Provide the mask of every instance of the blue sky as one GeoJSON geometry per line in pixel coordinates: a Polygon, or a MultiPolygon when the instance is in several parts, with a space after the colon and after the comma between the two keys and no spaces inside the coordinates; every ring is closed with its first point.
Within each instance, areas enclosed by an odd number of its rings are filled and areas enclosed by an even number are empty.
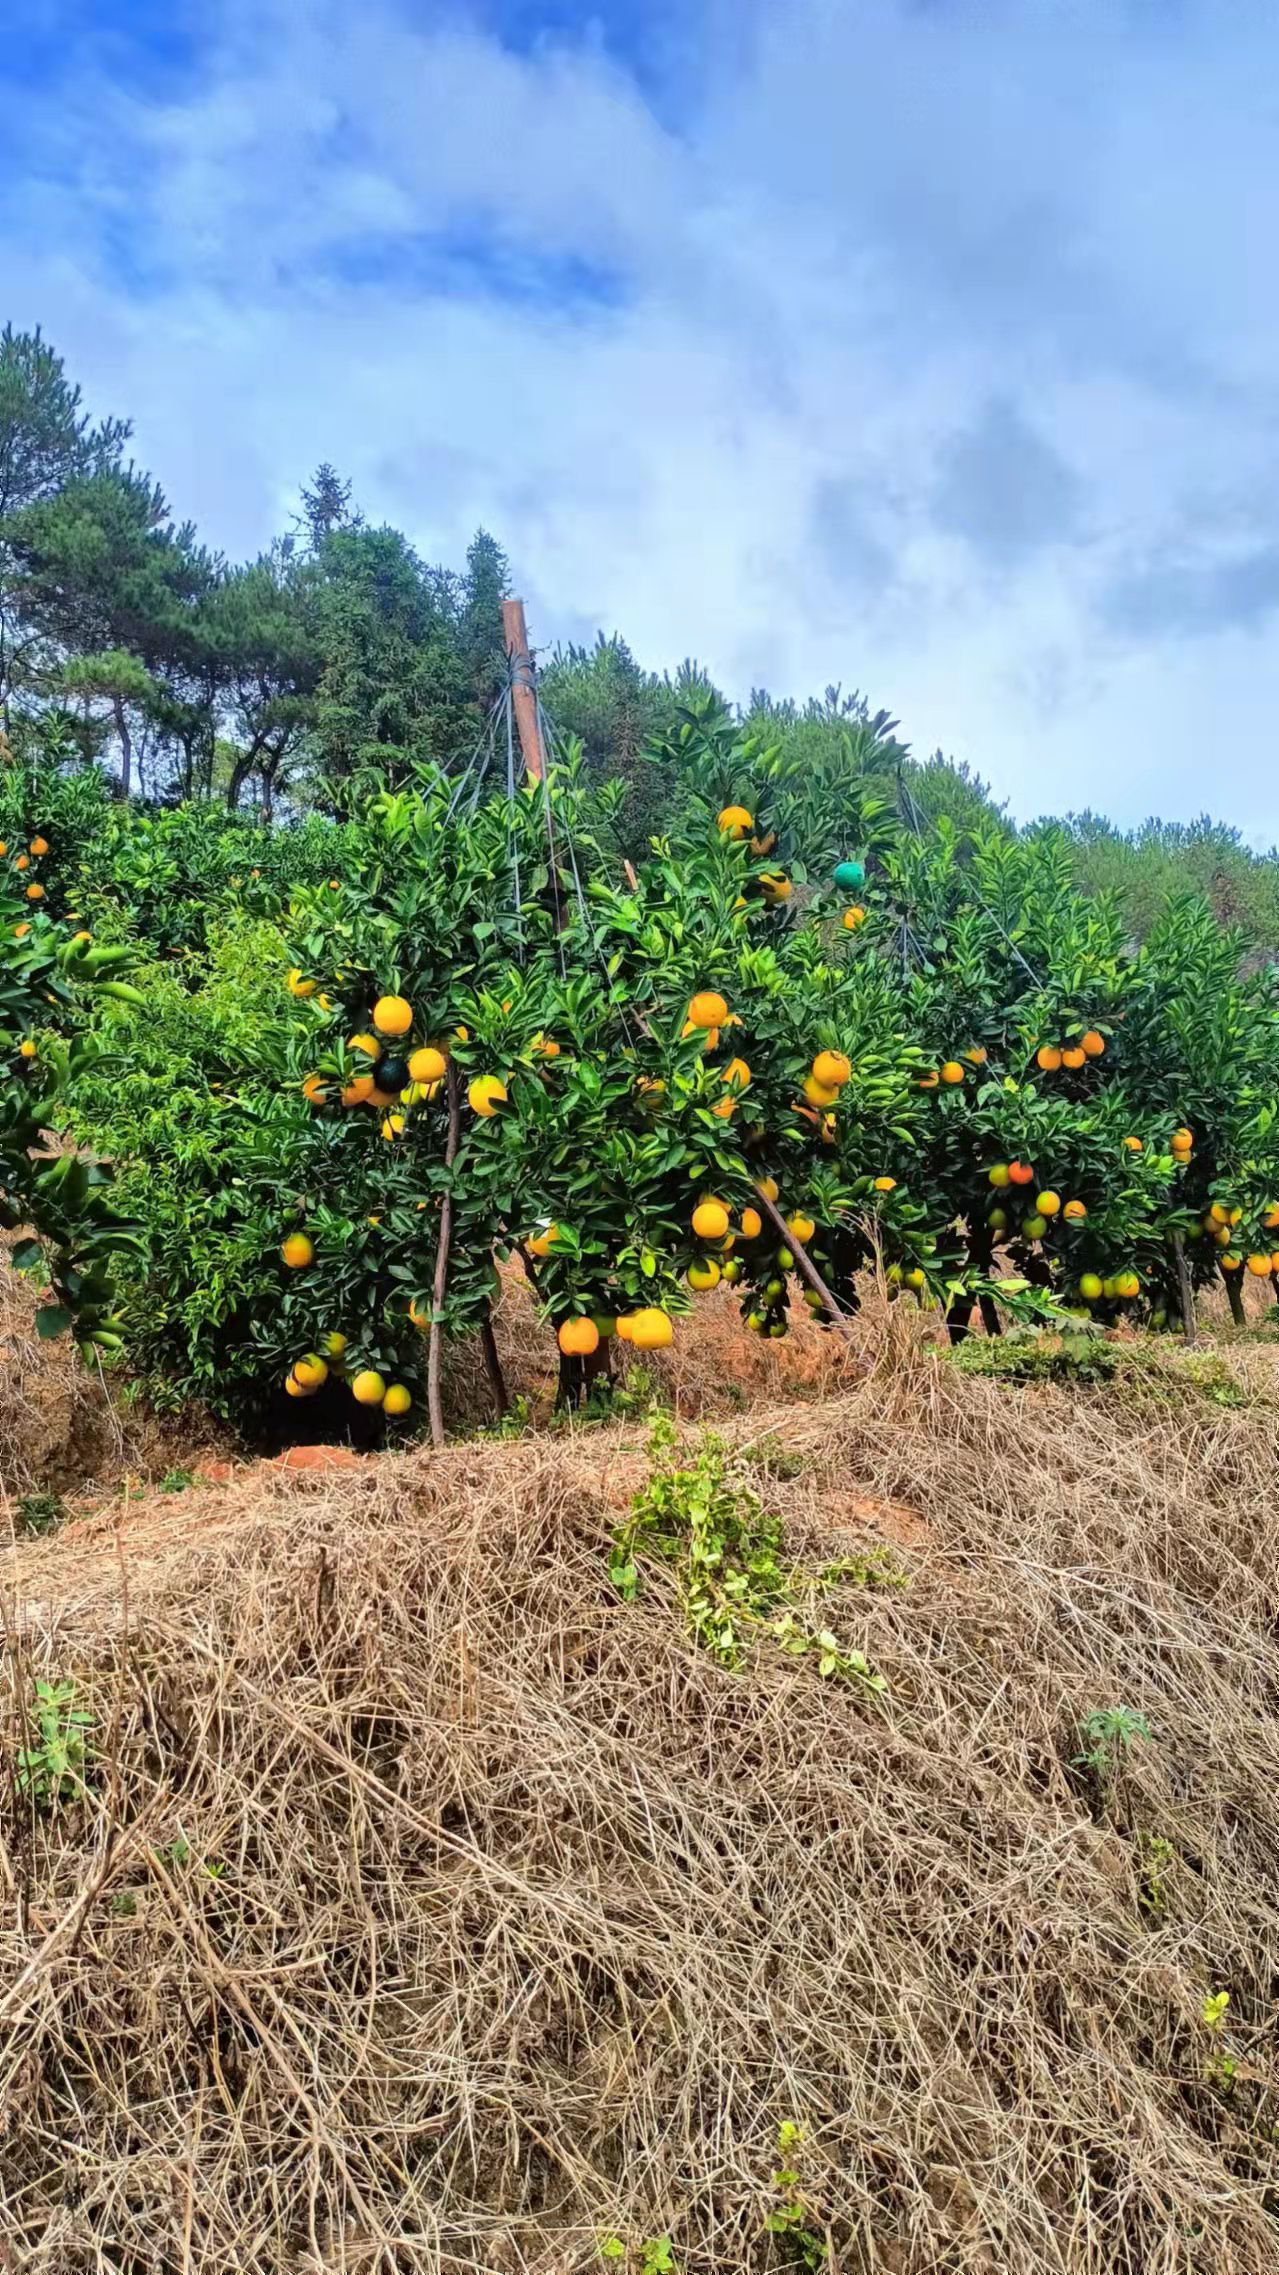
{"type": "Polygon", "coordinates": [[[0,315],[46,328],[97,408],[133,416],[138,453],[211,543],[240,556],[267,542],[322,456],[349,475],[367,512],[405,526],[428,557],[457,560],[479,521],[507,544],[539,642],[617,627],[656,666],[696,653],[733,692],[858,686],[899,715],[914,746],[966,757],[1024,814],[1095,805],[1126,821],[1214,809],[1266,844],[1279,837],[1279,775],[1270,748],[1279,695],[1279,302],[1272,287],[1279,207],[1279,10],[1256,0],[596,0],[479,0],[443,9],[413,0],[26,0],[0,51],[0,315]]]}

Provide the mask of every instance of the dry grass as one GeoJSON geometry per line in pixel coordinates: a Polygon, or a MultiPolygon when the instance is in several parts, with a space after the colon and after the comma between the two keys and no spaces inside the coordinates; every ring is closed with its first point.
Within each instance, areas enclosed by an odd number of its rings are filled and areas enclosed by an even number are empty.
{"type": "Polygon", "coordinates": [[[0,1493],[22,1494],[39,1486],[57,1488],[109,1464],[124,1439],[99,1378],[84,1365],[69,1337],[42,1344],[35,1331],[35,1315],[42,1298],[32,1282],[9,1271],[6,1262],[8,1243],[0,1239],[0,1493]]]}
{"type": "Polygon", "coordinates": [[[902,1348],[837,1400],[748,1413],[728,1425],[741,1461],[806,1557],[849,1542],[881,1504],[912,1586],[884,1594],[837,1588],[826,1616],[890,1678],[882,1715],[767,1645],[735,1676],[695,1651],[665,1572],[629,1607],[607,1582],[607,1536],[644,1469],[642,1439],[616,1430],[451,1448],[310,1486],[261,1473],[16,1551],[3,1702],[7,1761],[37,1674],[72,1675],[98,1719],[90,1800],[41,1815],[10,1791],[0,1872],[0,2223],[15,2265],[39,2275],[463,2269],[565,2271],[598,2265],[597,2238],[672,2236],[680,2268],[715,2275],[787,2263],[764,2231],[780,2122],[803,2124],[802,2187],[832,2270],[989,2275],[1271,2275],[1279,2264],[1274,2027],[1279,1965],[1279,1522],[1274,1457],[1279,1361],[1248,1351],[1249,1407],[1229,1411],[1186,1384],[1175,1397],[1014,1393],[902,1348]],[[1145,1713],[1154,1734],[1104,1796],[1070,1765],[1080,1715],[1119,1702],[1145,1713]],[[1212,2083],[1203,1998],[1231,1991],[1220,2047],[1238,2064],[1233,2084],[1212,2083]],[[1171,1843],[1162,1902],[1150,1901],[1150,1839],[1171,1843]]]}

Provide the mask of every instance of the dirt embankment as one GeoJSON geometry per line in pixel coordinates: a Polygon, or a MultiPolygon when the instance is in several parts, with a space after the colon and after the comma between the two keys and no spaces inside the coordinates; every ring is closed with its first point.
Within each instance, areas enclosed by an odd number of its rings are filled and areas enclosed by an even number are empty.
{"type": "Polygon", "coordinates": [[[907,1349],[833,1400],[750,1409],[726,1424],[735,1476],[781,1520],[798,1598],[888,1680],[882,1704],[759,1632],[735,1672],[693,1641],[678,1568],[646,1559],[634,1603],[609,1581],[609,1538],[648,1469],[643,1430],[626,1426],[418,1453],[311,1480],[268,1469],[110,1509],[10,1557],[2,1752],[30,1745],[36,1679],[75,1685],[70,1709],[90,1713],[88,1794],[41,1807],[9,1783],[0,1867],[0,2232],[22,2269],[307,2270],[589,2270],[617,2240],[632,2270],[661,2265],[660,2238],[689,2275],[801,2265],[913,2275],[1272,2274],[1279,2261],[1275,2028],[1279,1956],[1279,1501],[1274,1488],[1279,1369],[1272,1351],[1239,1354],[1240,1405],[1224,1404],[1221,1373],[1096,1393],[1010,1392],[907,1349]],[[1145,1718],[1102,1768],[1079,1766],[1080,1724],[1098,1707],[1145,1718]]]}

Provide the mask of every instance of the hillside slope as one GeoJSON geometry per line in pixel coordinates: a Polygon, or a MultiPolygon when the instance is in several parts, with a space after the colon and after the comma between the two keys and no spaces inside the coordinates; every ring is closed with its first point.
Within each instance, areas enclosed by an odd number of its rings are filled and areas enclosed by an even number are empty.
{"type": "Polygon", "coordinates": [[[759,1631],[736,1672],[691,1639],[678,1565],[641,1555],[641,1592],[625,1603],[609,1578],[609,1541],[650,1469],[638,1425],[417,1453],[311,1481],[264,1469],[104,1513],[9,1555],[4,1756],[29,1743],[34,1681],[69,1681],[92,1723],[88,1795],[41,1808],[9,1788],[0,1865],[0,2194],[15,2264],[34,2270],[554,2270],[665,2265],[713,2273],[788,2265],[854,2270],[1270,2275],[1279,2262],[1274,2031],[1279,1962],[1278,1352],[1240,1343],[1226,1360],[1134,1357],[1106,1391],[1011,1390],[908,1348],[835,1400],[751,1410],[726,1424],[725,1490],[749,1486],[784,1525],[790,1599],[888,1680],[882,1703],[759,1631]],[[1072,1765],[1089,1712],[1124,1706],[1149,1723],[1107,1773],[1072,1765]]]}

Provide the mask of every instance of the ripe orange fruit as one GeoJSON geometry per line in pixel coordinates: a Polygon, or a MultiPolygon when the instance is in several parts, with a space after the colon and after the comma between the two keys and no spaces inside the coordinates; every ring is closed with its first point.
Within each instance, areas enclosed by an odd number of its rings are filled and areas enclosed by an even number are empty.
{"type": "Polygon", "coordinates": [[[372,1406],[382,1404],[387,1394],[384,1378],[376,1370],[366,1369],[356,1374],[351,1384],[352,1394],[359,1404],[372,1406]]]}
{"type": "Polygon", "coordinates": [[[782,873],[761,874],[759,882],[766,899],[772,902],[783,901],[791,896],[793,889],[792,881],[782,873]]]}
{"type": "Polygon", "coordinates": [[[1219,1226],[1224,1225],[1228,1222],[1229,1213],[1223,1203],[1214,1200],[1210,1205],[1208,1214],[1212,1223],[1219,1226]]]}
{"type": "Polygon", "coordinates": [[[631,1315],[629,1339],[635,1348],[642,1350],[652,1350],[669,1346],[673,1340],[673,1323],[667,1314],[657,1308],[645,1308],[631,1315]]]}
{"type": "Polygon", "coordinates": [[[1241,1266],[1241,1259],[1237,1256],[1226,1254],[1219,1259],[1224,1270],[1239,1270],[1241,1266]]]}
{"type": "Polygon", "coordinates": [[[726,1120],[731,1118],[736,1109],[736,1096],[732,1094],[727,1094],[716,1102],[710,1110],[715,1117],[726,1120]]]}
{"type": "Polygon", "coordinates": [[[1009,1164],[1008,1175],[1011,1183],[1021,1186],[1027,1185],[1033,1181],[1034,1175],[1033,1167],[1018,1160],[1009,1164]]]}
{"type": "Polygon", "coordinates": [[[380,1058],[382,1054],[382,1046],[373,1035],[363,1032],[350,1038],[348,1048],[375,1059],[380,1058]]]}
{"type": "Polygon", "coordinates": [[[22,922],[13,928],[13,937],[20,940],[29,934],[31,930],[31,926],[29,922],[22,922]]]}
{"type": "Polygon", "coordinates": [[[34,1040],[28,1037],[23,1039],[19,1046],[19,1056],[28,1061],[34,1060],[37,1055],[37,1046],[34,1040]]]}
{"type": "Polygon", "coordinates": [[[717,826],[721,833],[725,834],[736,840],[742,838],[746,832],[754,827],[753,816],[741,805],[728,805],[719,812],[717,819],[717,826]]]}
{"type": "Polygon", "coordinates": [[[314,1253],[313,1244],[306,1234],[298,1232],[287,1236],[282,1244],[280,1253],[285,1264],[291,1270],[303,1269],[311,1263],[314,1253]]]}
{"type": "Polygon", "coordinates": [[[1058,1071],[1062,1065],[1063,1055],[1060,1049],[1055,1046],[1045,1044],[1036,1051],[1036,1063],[1042,1071],[1058,1071]]]}
{"type": "Polygon", "coordinates": [[[699,1238],[707,1240],[719,1240],[728,1232],[730,1222],[729,1211],[722,1201],[709,1197],[698,1204],[692,1214],[692,1228],[699,1238]]]}
{"type": "Polygon", "coordinates": [[[742,1236],[746,1239],[751,1240],[758,1238],[762,1229],[762,1217],[758,1211],[749,1206],[742,1209],[740,1216],[740,1228],[742,1236]]]}
{"type": "Polygon", "coordinates": [[[987,1062],[988,1054],[985,1046],[971,1046],[963,1055],[969,1063],[975,1066],[981,1066],[987,1062]]]}
{"type": "Polygon", "coordinates": [[[877,1192],[885,1194],[889,1193],[896,1189],[897,1180],[890,1176],[881,1176],[873,1180],[873,1189],[877,1192]]]}
{"type": "MultiPolygon", "coordinates": [[[[1086,1206],[1080,1199],[1071,1199],[1066,1202],[1062,1213],[1066,1220],[1076,1222],[1084,1220],[1087,1214],[1086,1206]]],[[[1042,1210],[1042,1200],[1040,1204],[1042,1210]]]]}
{"type": "Polygon", "coordinates": [[[305,1078],[301,1086],[302,1093],[309,1103],[317,1106],[323,1103],[327,1096],[327,1091],[321,1077],[313,1072],[305,1078]]]}
{"type": "Polygon", "coordinates": [[[917,1087],[927,1090],[935,1089],[939,1084],[940,1077],[936,1071],[929,1071],[919,1078],[917,1087]]]}
{"type": "Polygon", "coordinates": [[[303,1358],[295,1361],[292,1370],[292,1376],[307,1391],[319,1390],[328,1378],[329,1369],[325,1360],[316,1353],[310,1353],[303,1358]]]}
{"type": "Polygon", "coordinates": [[[373,1025],[380,1035],[392,1037],[402,1036],[408,1033],[413,1023],[413,1010],[404,998],[392,994],[379,999],[373,1009],[373,1025]]]}
{"type": "Polygon", "coordinates": [[[1248,1271],[1255,1276],[1260,1277],[1269,1275],[1271,1268],[1270,1254],[1250,1253],[1246,1259],[1248,1271]]]}
{"type": "Polygon", "coordinates": [[[561,1047],[557,1040],[539,1032],[533,1039],[530,1047],[534,1056],[544,1059],[554,1059],[560,1055],[561,1047]]]}
{"type": "Polygon", "coordinates": [[[823,1049],[813,1059],[811,1073],[815,1082],[827,1088],[837,1090],[849,1081],[852,1072],[851,1063],[844,1053],[830,1049],[823,1049]]]}
{"type": "Polygon", "coordinates": [[[1058,1213],[1061,1207],[1061,1202],[1059,1194],[1050,1189],[1038,1194],[1036,1201],[1036,1208],[1039,1215],[1048,1219],[1058,1213]]]}
{"type": "Polygon", "coordinates": [[[26,896],[29,901],[37,902],[45,897],[45,887],[39,883],[32,883],[26,889],[26,896]]]}
{"type": "Polygon", "coordinates": [[[552,1245],[558,1239],[559,1229],[557,1223],[551,1223],[541,1232],[530,1237],[525,1244],[532,1255],[542,1258],[548,1254],[552,1245]]]}
{"type": "Polygon", "coordinates": [[[1098,1030],[1090,1029],[1079,1040],[1086,1057],[1098,1057],[1104,1054],[1106,1047],[1105,1039],[1098,1030]]]}
{"type": "Polygon", "coordinates": [[[1182,1145],[1189,1147],[1193,1146],[1194,1139],[1192,1131],[1183,1125],[1173,1132],[1171,1144],[1175,1147],[1182,1145]]]}
{"type": "Polygon", "coordinates": [[[942,1082],[953,1086],[962,1083],[964,1079],[964,1069],[961,1063],[955,1060],[951,1060],[943,1063],[940,1071],[942,1082]]]}
{"type": "Polygon", "coordinates": [[[382,1403],[384,1414],[394,1419],[400,1418],[410,1410],[412,1403],[412,1397],[407,1387],[401,1384],[392,1384],[387,1389],[382,1403]]]}
{"type": "Polygon", "coordinates": [[[744,1091],[749,1085],[751,1080],[751,1071],[749,1065],[740,1056],[734,1056],[722,1070],[721,1080],[738,1092],[744,1091]]]}
{"type": "Polygon", "coordinates": [[[29,852],[33,857],[40,858],[47,854],[49,850],[49,845],[43,835],[37,834],[30,842],[29,852]]]}
{"type": "Polygon", "coordinates": [[[712,1029],[718,1027],[728,1016],[728,1006],[722,995],[713,991],[700,991],[694,995],[690,1002],[687,1017],[689,1026],[696,1029],[712,1029]]]}
{"type": "Polygon", "coordinates": [[[775,1179],[770,1176],[756,1180],[756,1190],[766,1198],[776,1204],[779,1197],[779,1188],[775,1179]]]}
{"type": "Polygon", "coordinates": [[[700,1263],[696,1263],[689,1267],[687,1274],[688,1284],[699,1292],[711,1289],[719,1282],[721,1275],[721,1268],[713,1258],[708,1258],[700,1263]]]}
{"type": "Polygon", "coordinates": [[[838,1102],[839,1092],[837,1087],[821,1083],[811,1074],[805,1078],[802,1087],[802,1093],[807,1102],[813,1107],[826,1108],[834,1105],[838,1102]]]}
{"type": "Polygon", "coordinates": [[[313,979],[306,979],[299,968],[295,967],[288,972],[286,983],[290,995],[303,1000],[315,993],[318,983],[313,979]]]}
{"type": "Polygon", "coordinates": [[[751,853],[758,858],[762,858],[772,851],[776,843],[776,832],[771,830],[762,838],[753,838],[751,842],[751,853]]]}
{"type": "Polygon", "coordinates": [[[1082,1067],[1086,1062],[1086,1054],[1080,1045],[1062,1049],[1061,1062],[1064,1067],[1070,1070],[1076,1070],[1082,1067]]]}
{"type": "Polygon", "coordinates": [[[393,1112],[384,1116],[380,1125],[382,1139],[392,1142],[403,1134],[406,1122],[406,1116],[400,1112],[393,1112]]]}
{"type": "Polygon", "coordinates": [[[355,1078],[340,1091],[341,1104],[350,1107],[364,1103],[369,1099],[374,1087],[372,1075],[362,1075],[355,1078]]]}
{"type": "Polygon", "coordinates": [[[14,866],[17,871],[22,872],[29,868],[30,864],[28,855],[24,853],[16,857],[14,866]]]}
{"type": "Polygon", "coordinates": [[[297,1380],[295,1376],[291,1371],[285,1380],[285,1391],[288,1396],[295,1399],[303,1399],[314,1394],[297,1380]]]}
{"type": "Polygon", "coordinates": [[[1134,1135],[1126,1135],[1122,1141],[1125,1148],[1131,1152],[1136,1153],[1143,1150],[1143,1141],[1134,1135]]]}
{"type": "Polygon", "coordinates": [[[558,1329],[557,1339],[560,1350],[565,1356],[585,1356],[597,1351],[600,1340],[599,1330],[592,1319],[586,1315],[565,1320],[558,1329]]]}
{"type": "Polygon", "coordinates": [[[815,1221],[805,1213],[799,1212],[787,1219],[788,1230],[794,1239],[805,1246],[814,1236],[816,1229],[815,1221]]]}
{"type": "Polygon", "coordinates": [[[442,1079],[446,1072],[447,1063],[444,1054],[435,1046],[423,1046],[413,1051],[408,1058],[409,1073],[413,1081],[425,1084],[442,1079]]]}
{"type": "Polygon", "coordinates": [[[474,1079],[468,1087],[468,1101],[473,1111],[484,1119],[493,1117],[501,1104],[507,1102],[508,1094],[505,1084],[496,1076],[482,1076],[474,1079]]]}
{"type": "Polygon", "coordinates": [[[850,931],[857,929],[865,922],[866,910],[860,906],[853,906],[848,908],[843,912],[842,921],[843,927],[850,931]]]}

